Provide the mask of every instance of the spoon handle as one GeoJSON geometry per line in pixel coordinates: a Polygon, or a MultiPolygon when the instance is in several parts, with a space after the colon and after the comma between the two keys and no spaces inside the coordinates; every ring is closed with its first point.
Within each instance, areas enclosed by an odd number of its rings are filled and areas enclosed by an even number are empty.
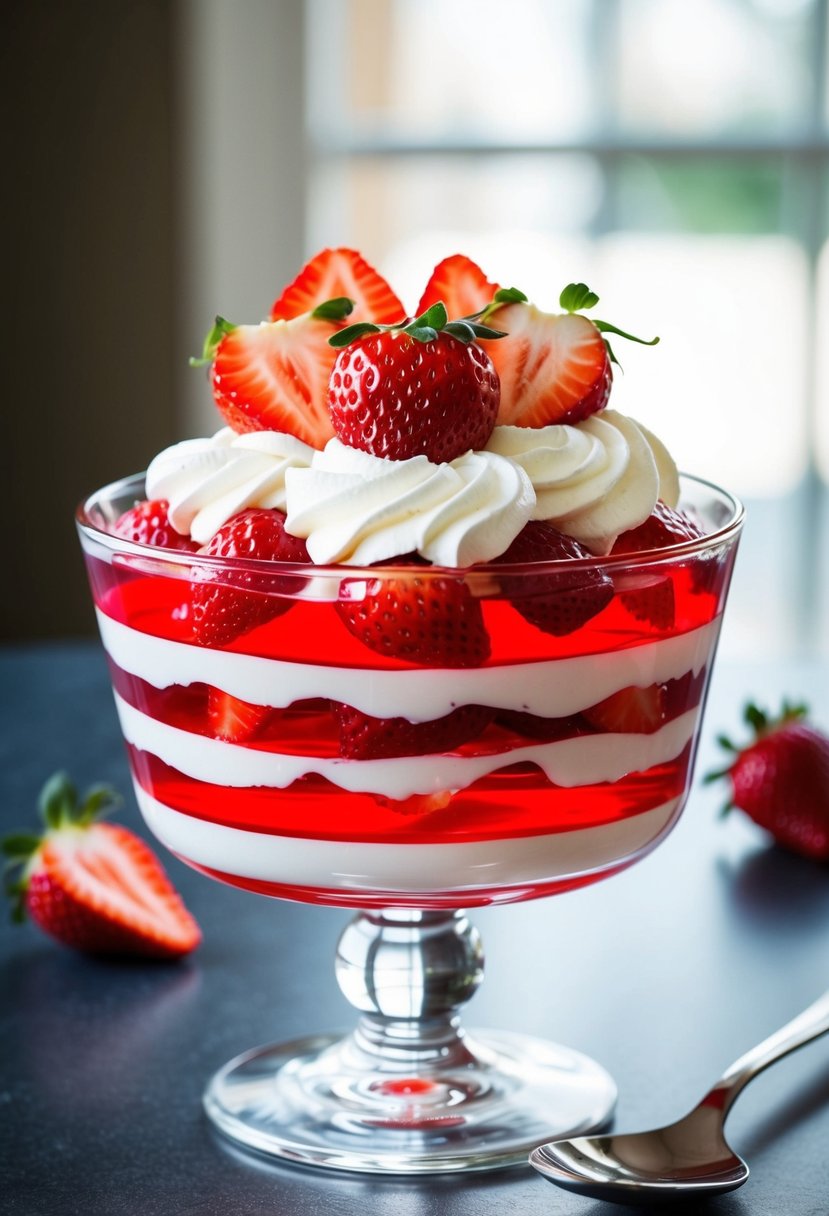
{"type": "Polygon", "coordinates": [[[723,1118],[743,1088],[764,1069],[787,1054],[829,1031],[829,991],[797,1016],[734,1062],[702,1101],[701,1106],[713,1106],[722,1110],[723,1118]]]}

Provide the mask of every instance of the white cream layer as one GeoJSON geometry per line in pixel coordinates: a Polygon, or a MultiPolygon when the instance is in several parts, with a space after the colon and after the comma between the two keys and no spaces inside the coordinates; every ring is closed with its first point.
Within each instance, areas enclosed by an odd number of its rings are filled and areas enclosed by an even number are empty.
{"type": "Polygon", "coordinates": [[[575,714],[627,686],[643,687],[699,672],[710,658],[719,627],[719,619],[682,635],[609,653],[480,668],[385,671],[290,662],[205,648],[148,635],[113,620],[98,609],[98,622],[104,647],[117,666],[158,688],[203,682],[254,704],[283,708],[301,699],[323,698],[344,702],[374,717],[404,716],[414,723],[445,716],[460,705],[473,704],[526,712],[550,718],[575,714]]]}
{"type": "Polygon", "coordinates": [[[675,759],[693,736],[698,710],[690,710],[652,734],[599,734],[519,747],[488,755],[466,756],[437,754],[358,761],[336,758],[320,758],[262,751],[203,736],[167,725],[135,709],[116,694],[115,699],[123,733],[128,743],[151,754],[190,778],[229,787],[266,787],[283,789],[303,776],[316,773],[344,791],[374,793],[397,800],[420,794],[463,789],[498,769],[517,763],[535,763],[553,783],[569,789],[598,782],[615,782],[631,772],[640,772],[675,759]]]}
{"type": "Polygon", "coordinates": [[[621,822],[564,832],[507,839],[432,844],[368,843],[318,840],[272,835],[218,825],[177,812],[150,796],[136,783],[137,802],[151,831],[175,854],[208,868],[253,880],[358,893],[372,891],[408,893],[471,892],[477,889],[546,882],[602,869],[646,851],[665,833],[675,819],[683,803],[679,797],[621,822]]]}

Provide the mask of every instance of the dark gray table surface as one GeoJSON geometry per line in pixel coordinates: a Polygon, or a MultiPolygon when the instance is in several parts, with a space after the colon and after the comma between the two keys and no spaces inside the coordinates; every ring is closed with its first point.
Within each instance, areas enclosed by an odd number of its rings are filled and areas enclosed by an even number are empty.
{"type": "MultiPolygon", "coordinates": [[[[273,901],[214,884],[167,857],[168,868],[204,930],[204,947],[181,965],[99,963],[62,949],[30,927],[0,929],[0,1211],[28,1216],[135,1216],[392,1213],[411,1216],[542,1212],[594,1216],[630,1210],[578,1199],[550,1186],[526,1166],[481,1176],[393,1180],[266,1165],[236,1154],[212,1135],[200,1111],[200,1093],[211,1072],[240,1051],[261,1043],[350,1026],[352,1015],[334,980],[332,952],[348,912],[273,901]]],[[[466,1012],[469,1026],[497,1026],[545,1035],[593,1055],[615,1075],[621,1092],[616,1126],[634,1129],[665,1122],[689,1109],[730,1060],[802,1009],[826,988],[829,975],[829,870],[770,848],[761,832],[737,816],[718,823],[719,795],[697,782],[683,819],[666,844],[639,865],[607,882],[557,898],[474,913],[487,953],[486,980],[466,1012]]],[[[27,825],[40,784],[55,768],[68,768],[80,784],[109,780],[128,794],[121,819],[143,833],[129,790],[126,764],[101,652],[95,644],[66,644],[0,652],[0,829],[27,825]]],[[[747,1186],[705,1208],[729,1216],[824,1216],[829,1210],[829,1037],[805,1048],[765,1073],[742,1095],[729,1121],[729,1138],[753,1168],[747,1186]]],[[[782,692],[809,697],[823,726],[829,726],[829,663],[719,666],[710,700],[699,770],[715,759],[715,732],[737,727],[738,707],[747,691],[774,702],[782,692]]]]}

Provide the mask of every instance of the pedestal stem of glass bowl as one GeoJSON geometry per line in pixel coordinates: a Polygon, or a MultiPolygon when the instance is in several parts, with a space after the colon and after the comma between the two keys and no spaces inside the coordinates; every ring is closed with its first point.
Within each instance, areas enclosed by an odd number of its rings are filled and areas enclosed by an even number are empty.
{"type": "Polygon", "coordinates": [[[348,924],[337,945],[336,976],[344,995],[362,1014],[348,1046],[356,1065],[408,1076],[429,1073],[432,1069],[463,1066],[473,1059],[464,1042],[457,1009],[472,997],[483,977],[483,953],[479,935],[464,912],[393,909],[361,912],[348,924]]]}

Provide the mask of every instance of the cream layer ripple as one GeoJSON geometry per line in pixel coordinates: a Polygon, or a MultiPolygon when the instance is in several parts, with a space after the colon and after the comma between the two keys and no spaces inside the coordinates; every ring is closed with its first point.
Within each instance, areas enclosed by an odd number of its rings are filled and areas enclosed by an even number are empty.
{"type": "Polygon", "coordinates": [[[301,699],[324,698],[346,703],[373,717],[403,716],[415,723],[443,717],[459,705],[474,704],[550,717],[563,717],[579,712],[629,685],[644,687],[701,671],[714,649],[720,619],[685,634],[612,652],[533,662],[465,669],[379,670],[293,662],[210,649],[146,634],[114,620],[98,609],[97,616],[103,644],[111,659],[123,670],[158,688],[204,682],[250,703],[282,709],[301,699]]]}
{"type": "Polygon", "coordinates": [[[236,788],[257,787],[285,788],[303,776],[315,773],[348,792],[377,794],[397,800],[418,794],[464,789],[485,776],[514,763],[534,763],[554,784],[568,788],[619,780],[631,772],[640,772],[675,759],[693,736],[698,710],[689,710],[652,734],[597,734],[519,747],[484,755],[433,754],[360,761],[276,753],[214,739],[167,725],[135,709],[116,694],[115,700],[125,740],[195,780],[236,788]]]}
{"type": "Polygon", "coordinates": [[[683,801],[678,797],[650,810],[612,824],[545,835],[459,843],[421,844],[391,844],[316,840],[266,834],[224,826],[182,814],[151,797],[136,783],[136,798],[149,828],[172,852],[196,864],[231,875],[259,881],[355,892],[355,898],[362,892],[449,893],[544,882],[598,871],[647,851],[664,835],[677,817],[683,801]]]}

